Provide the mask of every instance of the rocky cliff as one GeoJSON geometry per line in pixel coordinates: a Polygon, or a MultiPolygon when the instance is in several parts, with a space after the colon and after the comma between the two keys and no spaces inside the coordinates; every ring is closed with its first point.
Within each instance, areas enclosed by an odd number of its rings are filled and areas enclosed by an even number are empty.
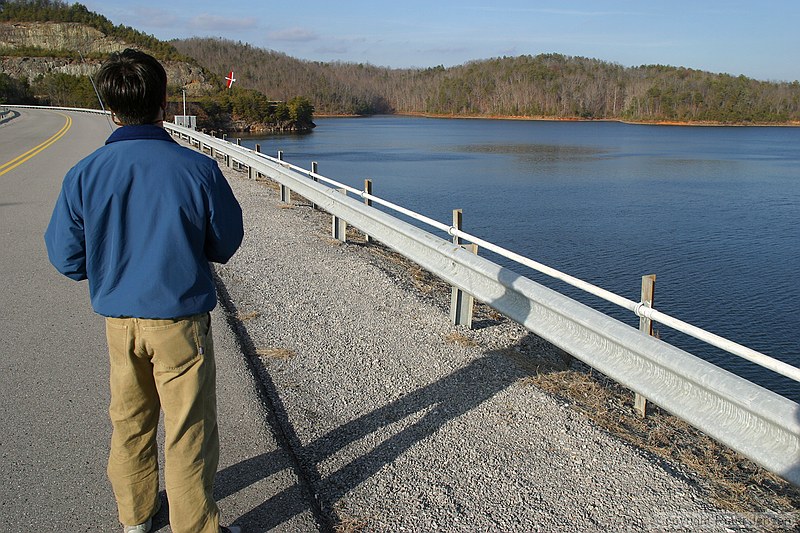
{"type": "MultiPolygon", "coordinates": [[[[0,53],[8,54],[0,57],[0,71],[14,78],[32,80],[38,76],[53,73],[62,73],[80,76],[93,75],[99,68],[101,61],[94,58],[88,58],[84,61],[74,58],[79,53],[88,56],[104,55],[131,47],[128,43],[108,36],[96,29],[79,23],[37,22],[2,22],[0,26],[0,53]],[[23,50],[33,48],[52,51],[52,56],[32,57],[13,55],[13,50],[23,50]]],[[[171,86],[186,86],[188,94],[200,94],[214,89],[201,68],[197,65],[176,61],[163,61],[171,86]]]]}
{"type": "Polygon", "coordinates": [[[111,38],[94,28],[78,23],[40,22],[7,22],[0,24],[0,48],[8,48],[13,49],[25,47],[37,47],[45,50],[64,51],[79,51],[85,55],[92,53],[108,53],[126,48],[126,43],[111,38]]]}

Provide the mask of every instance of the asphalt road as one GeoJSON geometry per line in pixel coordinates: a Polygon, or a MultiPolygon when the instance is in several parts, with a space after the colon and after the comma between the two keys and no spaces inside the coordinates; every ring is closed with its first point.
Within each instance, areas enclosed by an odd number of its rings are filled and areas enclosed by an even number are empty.
{"type": "MultiPolygon", "coordinates": [[[[107,120],[96,115],[39,110],[18,109],[19,116],[0,123],[0,385],[0,530],[13,532],[120,531],[113,495],[105,471],[111,428],[108,419],[108,365],[103,320],[91,310],[86,283],[75,283],[56,272],[48,262],[42,238],[64,174],[74,164],[102,144],[111,131],[107,120]]],[[[245,531],[315,531],[320,529],[304,484],[298,478],[294,463],[274,435],[272,416],[219,307],[212,315],[218,364],[218,390],[222,452],[216,490],[224,522],[241,524],[245,531]]],[[[169,531],[164,509],[155,520],[154,531],[169,531]]]]}

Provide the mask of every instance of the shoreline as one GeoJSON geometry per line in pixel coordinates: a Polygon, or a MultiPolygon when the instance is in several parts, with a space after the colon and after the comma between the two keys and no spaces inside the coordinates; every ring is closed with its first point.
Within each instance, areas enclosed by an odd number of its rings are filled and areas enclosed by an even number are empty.
{"type": "Polygon", "coordinates": [[[557,122],[613,122],[632,125],[703,127],[800,127],[800,121],[792,121],[784,123],[729,123],[709,121],[671,121],[667,120],[649,121],[641,121],[627,120],[620,118],[611,118],[591,119],[576,117],[561,117],[510,115],[464,115],[415,112],[400,112],[394,113],[368,115],[338,114],[327,113],[323,114],[314,114],[315,118],[369,118],[375,116],[390,116],[466,120],[503,120],[526,121],[557,122]]]}

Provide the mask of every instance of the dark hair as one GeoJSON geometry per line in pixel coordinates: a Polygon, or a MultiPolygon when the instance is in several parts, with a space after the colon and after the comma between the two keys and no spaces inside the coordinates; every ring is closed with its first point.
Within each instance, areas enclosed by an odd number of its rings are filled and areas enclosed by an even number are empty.
{"type": "Polygon", "coordinates": [[[154,123],[158,118],[158,114],[166,96],[167,78],[164,68],[155,58],[143,52],[131,48],[112,54],[99,70],[96,78],[98,89],[105,103],[123,124],[129,125],[154,123]]]}

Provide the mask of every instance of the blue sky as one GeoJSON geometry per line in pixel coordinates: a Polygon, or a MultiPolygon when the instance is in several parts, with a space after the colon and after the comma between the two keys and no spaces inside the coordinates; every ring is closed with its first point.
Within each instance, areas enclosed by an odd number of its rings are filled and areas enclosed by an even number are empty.
{"type": "MultiPolygon", "coordinates": [[[[308,60],[358,62],[397,68],[459,65],[471,60],[526,54],[554,53],[595,58],[628,66],[656,63],[777,81],[800,81],[800,0],[710,0],[594,0],[494,0],[389,0],[223,0],[218,2],[182,0],[82,0],[82,4],[119,24],[129,25],[164,40],[194,36],[224,37],[308,60]]],[[[231,58],[231,68],[235,68],[235,58],[231,58]]]]}

